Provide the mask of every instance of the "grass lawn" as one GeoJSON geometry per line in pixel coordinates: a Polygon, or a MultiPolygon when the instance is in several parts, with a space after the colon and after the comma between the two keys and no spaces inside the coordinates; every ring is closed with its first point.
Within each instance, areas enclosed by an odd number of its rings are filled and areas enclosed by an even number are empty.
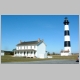
{"type": "Polygon", "coordinates": [[[1,63],[4,62],[21,62],[34,61],[47,60],[59,59],[57,60],[61,59],[65,59],[72,60],[76,60],[78,55],[66,56],[54,55],[52,55],[53,58],[40,59],[36,58],[29,58],[17,57],[12,57],[12,55],[4,55],[6,56],[1,56],[1,63]]]}
{"type": "Polygon", "coordinates": [[[53,57],[53,59],[64,59],[75,60],[79,57],[78,56],[77,54],[69,56],[64,56],[56,55],[52,55],[53,57]]]}

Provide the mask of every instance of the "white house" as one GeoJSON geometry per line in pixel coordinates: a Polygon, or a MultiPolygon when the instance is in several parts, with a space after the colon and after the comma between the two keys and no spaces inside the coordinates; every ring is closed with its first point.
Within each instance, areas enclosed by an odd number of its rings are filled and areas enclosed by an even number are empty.
{"type": "Polygon", "coordinates": [[[1,50],[1,56],[5,56],[3,55],[5,54],[3,50],[1,50]]]}
{"type": "Polygon", "coordinates": [[[61,50],[61,56],[67,56],[72,55],[68,52],[70,52],[69,49],[67,50],[61,50]]]}
{"type": "Polygon", "coordinates": [[[46,47],[46,45],[43,40],[37,39],[39,40],[33,41],[21,42],[20,40],[20,43],[16,45],[16,50],[14,50],[14,56],[23,57],[24,56],[34,58],[34,57],[41,58],[47,58],[46,47]]]}

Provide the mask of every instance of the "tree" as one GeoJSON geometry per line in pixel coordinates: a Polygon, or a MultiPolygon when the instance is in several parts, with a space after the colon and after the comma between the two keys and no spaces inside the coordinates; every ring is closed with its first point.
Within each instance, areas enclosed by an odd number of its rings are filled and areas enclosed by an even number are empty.
{"type": "Polygon", "coordinates": [[[55,52],[51,53],[54,55],[55,55],[55,52]]]}
{"type": "Polygon", "coordinates": [[[12,51],[16,50],[17,49],[13,49],[12,51]]]}
{"type": "Polygon", "coordinates": [[[47,54],[50,55],[49,51],[47,54]]]}

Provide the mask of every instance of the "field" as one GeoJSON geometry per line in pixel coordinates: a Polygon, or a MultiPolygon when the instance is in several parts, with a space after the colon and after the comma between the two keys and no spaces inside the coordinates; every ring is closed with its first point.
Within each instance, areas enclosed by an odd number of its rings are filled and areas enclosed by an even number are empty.
{"type": "Polygon", "coordinates": [[[49,60],[65,60],[63,59],[72,60],[76,60],[78,55],[66,56],[54,55],[52,55],[53,58],[40,59],[36,58],[30,58],[18,57],[12,57],[12,55],[4,55],[6,56],[1,56],[1,63],[6,62],[23,62],[36,61],[49,60]]]}

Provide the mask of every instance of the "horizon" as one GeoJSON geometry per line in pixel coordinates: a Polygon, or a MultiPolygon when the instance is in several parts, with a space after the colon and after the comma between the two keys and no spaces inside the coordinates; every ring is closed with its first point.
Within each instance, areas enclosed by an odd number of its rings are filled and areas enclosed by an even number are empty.
{"type": "Polygon", "coordinates": [[[51,53],[53,52],[57,53],[60,53],[61,50],[64,49],[64,26],[63,22],[65,17],[67,17],[70,23],[69,26],[70,35],[71,45],[71,49],[72,53],[79,53],[79,49],[78,51],[79,45],[79,41],[78,43],[79,39],[78,40],[79,36],[79,15],[1,15],[1,35],[2,39],[1,37],[2,45],[1,43],[2,47],[1,50],[8,50],[12,51],[12,50],[17,47],[15,46],[19,43],[20,39],[22,41],[34,41],[39,39],[37,38],[43,39],[47,46],[46,52],[47,51],[51,53]]]}

